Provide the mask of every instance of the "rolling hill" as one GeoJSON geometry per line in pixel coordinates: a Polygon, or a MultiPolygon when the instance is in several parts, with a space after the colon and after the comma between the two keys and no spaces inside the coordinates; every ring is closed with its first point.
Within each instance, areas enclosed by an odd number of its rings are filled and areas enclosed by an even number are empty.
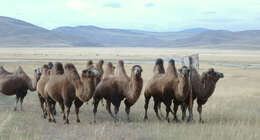
{"type": "Polygon", "coordinates": [[[115,47],[188,47],[225,48],[248,49],[260,49],[260,30],[253,30],[234,32],[223,30],[212,30],[204,28],[196,28],[175,32],[153,32],[137,30],[117,29],[102,28],[94,26],[80,26],[72,27],[66,26],[57,28],[52,30],[48,30],[21,20],[0,16],[0,47],[67,47],[92,46],[115,47]]]}

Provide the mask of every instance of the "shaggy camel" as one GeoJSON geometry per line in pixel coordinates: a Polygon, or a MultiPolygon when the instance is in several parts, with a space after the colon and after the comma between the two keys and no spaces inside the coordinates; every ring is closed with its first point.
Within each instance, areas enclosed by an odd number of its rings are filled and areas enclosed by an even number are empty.
{"type": "MultiPolygon", "coordinates": [[[[103,79],[97,87],[93,97],[94,101],[94,107],[93,111],[94,115],[94,122],[96,122],[96,114],[98,106],[100,100],[104,98],[106,101],[106,109],[115,122],[118,121],[117,113],[118,113],[120,105],[122,100],[124,100],[125,106],[125,111],[127,114],[127,118],[129,122],[130,120],[129,115],[130,111],[130,107],[135,104],[139,97],[140,96],[143,85],[143,80],[141,76],[142,70],[141,66],[137,65],[136,65],[132,67],[131,76],[130,80],[126,80],[124,76],[127,74],[125,72],[122,76],[111,75],[103,79]],[[112,114],[110,106],[111,106],[111,102],[113,104],[115,108],[114,107],[115,116],[112,114]]],[[[123,61],[120,60],[119,63],[120,63],[118,68],[122,71],[124,70],[123,65],[121,65],[123,61]]]]}
{"type": "Polygon", "coordinates": [[[78,117],[79,109],[83,103],[88,101],[92,97],[95,90],[95,72],[91,69],[87,69],[82,71],[82,78],[80,78],[80,77],[75,66],[74,65],[69,63],[65,65],[65,73],[62,75],[51,75],[45,87],[44,93],[48,96],[47,99],[47,108],[49,121],[51,121],[55,122],[54,114],[50,111],[50,107],[53,102],[53,101],[58,102],[62,110],[63,114],[63,119],[65,120],[65,124],[69,124],[68,116],[69,118],[70,109],[73,102],[74,102],[75,107],[76,119],[77,122],[80,122],[79,115],[78,117]],[[67,112],[65,115],[64,109],[65,109],[64,105],[66,106],[67,112]]]}
{"type": "Polygon", "coordinates": [[[176,97],[180,97],[187,96],[188,93],[184,93],[184,91],[186,91],[187,86],[184,85],[186,85],[189,78],[187,75],[189,75],[189,73],[186,67],[183,67],[180,71],[179,77],[178,75],[175,66],[175,60],[171,59],[168,64],[167,68],[166,73],[157,74],[153,76],[151,80],[149,80],[146,86],[144,94],[145,98],[145,107],[144,105],[145,111],[145,115],[144,120],[148,120],[147,112],[150,98],[153,97],[154,101],[154,110],[158,119],[161,120],[161,119],[158,113],[158,105],[161,101],[165,104],[166,108],[166,119],[169,123],[169,112],[172,112],[171,108],[170,108],[172,100],[176,97]]]}
{"type": "Polygon", "coordinates": [[[29,78],[29,76],[23,71],[22,67],[19,66],[16,70],[15,72],[11,73],[7,71],[2,67],[4,66],[0,66],[0,92],[8,96],[15,95],[16,95],[16,100],[14,109],[16,112],[17,108],[17,104],[20,99],[20,108],[21,112],[23,110],[22,106],[24,97],[26,96],[28,88],[31,91],[35,91],[36,88],[37,78],[38,73],[35,73],[33,80],[29,78]]]}
{"type": "MultiPolygon", "coordinates": [[[[220,78],[224,78],[224,74],[219,72],[217,72],[212,68],[205,72],[201,75],[199,73],[196,69],[192,68],[192,76],[191,80],[193,96],[193,102],[196,98],[197,100],[198,107],[197,110],[199,114],[200,121],[201,123],[205,122],[202,120],[202,105],[203,105],[207,102],[208,98],[212,95],[216,87],[216,84],[220,78]]],[[[186,105],[185,103],[182,107],[182,119],[184,120],[186,116],[187,103],[190,101],[186,100],[186,105]]],[[[191,117],[189,117],[188,121],[192,121],[193,117],[192,115],[191,117]]],[[[191,111],[192,113],[192,110],[191,111]]]]}
{"type": "MultiPolygon", "coordinates": [[[[49,79],[50,75],[51,72],[50,72],[53,66],[53,64],[52,63],[48,63],[48,65],[45,64],[41,67],[42,71],[40,78],[37,84],[37,91],[39,100],[43,115],[44,118],[46,118],[47,114],[46,107],[46,103],[44,97],[43,99],[44,95],[44,89],[46,84],[49,79]]],[[[55,105],[54,105],[52,109],[54,112],[54,114],[56,114],[55,105]]],[[[57,69],[57,65],[58,65],[57,63],[56,67],[57,69]]],[[[60,71],[59,73],[61,73],[60,71]]]]}

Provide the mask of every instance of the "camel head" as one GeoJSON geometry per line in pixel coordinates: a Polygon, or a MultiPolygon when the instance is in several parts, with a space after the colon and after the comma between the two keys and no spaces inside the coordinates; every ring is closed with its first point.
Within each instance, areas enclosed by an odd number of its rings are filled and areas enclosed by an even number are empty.
{"type": "Polygon", "coordinates": [[[155,63],[155,65],[153,71],[155,73],[165,73],[164,67],[164,63],[163,59],[159,58],[158,58],[155,63]]]}
{"type": "Polygon", "coordinates": [[[79,99],[84,102],[88,101],[93,95],[95,90],[96,84],[96,77],[100,75],[99,71],[97,69],[89,68],[87,69],[82,71],[82,77],[81,75],[82,79],[83,87],[80,92],[82,92],[77,94],[80,95],[79,99]]]}
{"type": "Polygon", "coordinates": [[[43,72],[43,68],[38,68],[34,70],[34,74],[35,84],[34,82],[36,88],[37,83],[39,80],[43,72]]]}
{"type": "Polygon", "coordinates": [[[63,64],[59,62],[56,62],[53,68],[52,67],[53,74],[58,74],[62,75],[64,73],[63,64]]]}
{"type": "Polygon", "coordinates": [[[216,71],[212,68],[210,68],[207,72],[203,73],[202,80],[203,81],[209,81],[207,80],[212,81],[216,83],[220,78],[224,78],[224,74],[216,71]]]}
{"type": "Polygon", "coordinates": [[[131,77],[135,77],[137,79],[141,79],[142,78],[141,75],[142,71],[143,71],[141,66],[138,65],[134,65],[132,68],[132,70],[131,77]]]}
{"type": "Polygon", "coordinates": [[[179,77],[183,79],[188,79],[189,77],[190,71],[191,70],[187,68],[189,67],[184,66],[183,65],[181,69],[178,69],[179,73],[179,77]]]}
{"type": "Polygon", "coordinates": [[[48,69],[52,69],[53,65],[53,63],[52,62],[48,62],[48,66],[47,64],[48,68],[48,69]]]}

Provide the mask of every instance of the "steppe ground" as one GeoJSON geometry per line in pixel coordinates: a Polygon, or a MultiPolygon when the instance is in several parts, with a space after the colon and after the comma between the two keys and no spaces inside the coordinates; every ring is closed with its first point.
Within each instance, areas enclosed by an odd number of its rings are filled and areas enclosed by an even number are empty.
{"type": "MultiPolygon", "coordinates": [[[[259,69],[248,69],[244,67],[233,67],[229,65],[224,66],[218,64],[236,64],[260,66],[260,51],[249,50],[247,51],[234,50],[180,49],[174,49],[166,48],[162,49],[148,48],[114,48],[110,49],[104,48],[13,48],[0,48],[0,65],[2,65],[9,71],[14,71],[18,65],[21,65],[31,78],[34,69],[49,61],[73,62],[77,67],[79,71],[85,69],[87,59],[104,59],[106,62],[119,59],[128,60],[137,60],[136,63],[126,63],[127,73],[134,64],[140,64],[143,68],[143,77],[145,84],[151,77],[154,60],[159,57],[166,59],[173,57],[181,58],[186,55],[200,53],[200,72],[206,71],[208,68],[213,67],[218,71],[224,73],[225,77],[218,82],[215,92],[203,108],[203,116],[205,123],[201,125],[198,121],[197,104],[193,107],[194,115],[194,121],[190,125],[185,122],[177,123],[173,121],[170,124],[165,121],[158,121],[153,110],[153,101],[151,100],[149,107],[148,121],[143,122],[144,112],[144,100],[143,93],[138,101],[131,109],[130,117],[132,121],[128,124],[124,110],[124,104],[121,105],[119,114],[120,122],[115,124],[106,111],[104,106],[100,105],[98,109],[96,124],[91,123],[93,119],[92,104],[84,104],[80,111],[80,115],[81,123],[76,123],[75,119],[74,106],[70,116],[70,125],[63,125],[62,115],[58,113],[56,117],[57,123],[50,123],[41,116],[41,112],[36,92],[29,92],[24,101],[24,111],[13,112],[13,108],[15,100],[15,96],[6,96],[0,93],[0,139],[65,139],[112,140],[167,140],[171,139],[184,140],[192,139],[205,140],[221,140],[225,139],[230,140],[260,139],[260,95],[259,84],[260,78],[259,69]],[[151,62],[143,60],[152,60],[151,62]]],[[[179,110],[178,118],[182,117],[179,110]]],[[[57,107],[59,113],[60,111],[59,105],[57,107]]],[[[164,66],[167,67],[167,61],[164,66]]]]}

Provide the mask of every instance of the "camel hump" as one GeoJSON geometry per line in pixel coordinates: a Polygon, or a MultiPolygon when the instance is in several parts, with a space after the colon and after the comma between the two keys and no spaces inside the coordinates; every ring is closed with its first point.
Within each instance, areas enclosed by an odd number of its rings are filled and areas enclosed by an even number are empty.
{"type": "Polygon", "coordinates": [[[157,59],[156,60],[155,65],[153,69],[153,71],[155,74],[164,73],[165,73],[164,64],[164,63],[163,59],[159,58],[157,59]]]}
{"type": "Polygon", "coordinates": [[[3,73],[7,73],[7,72],[2,65],[1,67],[0,65],[0,74],[3,73]]]}
{"type": "Polygon", "coordinates": [[[64,73],[64,71],[62,63],[58,62],[56,62],[54,66],[54,74],[60,74],[60,75],[64,73]]]}
{"type": "Polygon", "coordinates": [[[163,65],[164,62],[162,58],[157,58],[159,59],[156,59],[155,65],[163,65]]]}
{"type": "Polygon", "coordinates": [[[176,77],[177,77],[177,73],[175,65],[175,60],[171,59],[170,59],[168,63],[168,66],[166,72],[168,74],[172,74],[176,77]]]}
{"type": "Polygon", "coordinates": [[[75,66],[71,63],[67,63],[65,66],[65,73],[70,79],[75,80],[79,80],[80,78],[80,77],[75,66]]]}
{"type": "Polygon", "coordinates": [[[18,66],[15,72],[17,74],[25,74],[25,73],[21,66],[18,66]]]}

